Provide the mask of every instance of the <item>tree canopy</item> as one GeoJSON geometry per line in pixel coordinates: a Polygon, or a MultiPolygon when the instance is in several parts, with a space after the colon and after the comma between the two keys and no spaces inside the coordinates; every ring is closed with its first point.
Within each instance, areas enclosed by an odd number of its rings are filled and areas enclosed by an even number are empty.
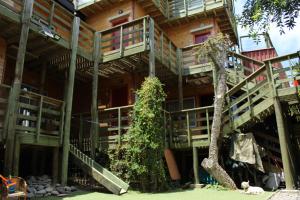
{"type": "Polygon", "coordinates": [[[254,34],[259,31],[267,31],[271,23],[276,23],[277,27],[279,27],[281,33],[284,33],[284,28],[294,29],[296,22],[296,18],[298,18],[300,9],[300,0],[246,0],[246,4],[245,2],[242,13],[238,18],[238,20],[243,27],[250,27],[250,33],[254,34]]]}

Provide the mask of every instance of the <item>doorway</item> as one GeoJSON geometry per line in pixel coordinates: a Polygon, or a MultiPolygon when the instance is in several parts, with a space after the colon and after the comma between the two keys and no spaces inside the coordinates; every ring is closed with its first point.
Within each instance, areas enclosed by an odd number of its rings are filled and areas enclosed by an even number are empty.
{"type": "Polygon", "coordinates": [[[124,106],[128,105],[128,87],[127,85],[119,88],[113,89],[112,88],[111,99],[111,106],[113,107],[117,107],[124,106]]]}

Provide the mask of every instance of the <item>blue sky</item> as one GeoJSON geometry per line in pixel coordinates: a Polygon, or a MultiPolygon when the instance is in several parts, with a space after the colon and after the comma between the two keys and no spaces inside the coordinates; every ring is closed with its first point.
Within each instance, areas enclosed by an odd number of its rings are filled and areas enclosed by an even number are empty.
{"type": "MultiPolygon", "coordinates": [[[[274,25],[276,24],[271,24],[269,32],[272,41],[279,55],[283,55],[291,53],[293,53],[300,50],[300,18],[297,19],[296,27],[295,28],[291,30],[285,29],[285,34],[280,35],[279,29],[274,25]]],[[[238,15],[242,11],[245,0],[235,0],[235,10],[238,15]]],[[[249,33],[246,29],[240,29],[242,28],[238,26],[239,36],[246,35],[249,33]]],[[[247,41],[247,45],[251,45],[249,41],[247,41]]]]}

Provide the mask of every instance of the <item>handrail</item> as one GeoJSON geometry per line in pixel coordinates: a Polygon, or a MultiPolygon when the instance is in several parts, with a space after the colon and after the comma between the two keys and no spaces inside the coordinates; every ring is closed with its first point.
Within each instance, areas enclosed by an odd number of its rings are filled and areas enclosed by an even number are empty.
{"type": "MultiPolygon", "coordinates": [[[[115,107],[104,109],[104,111],[108,111],[122,109],[131,108],[135,106],[133,105],[127,105],[125,106],[115,107]]],[[[100,111],[101,113],[101,110],[100,111]]]]}
{"type": "Polygon", "coordinates": [[[263,71],[266,69],[266,66],[264,65],[257,70],[251,74],[245,79],[243,80],[232,88],[227,92],[227,95],[230,96],[241,89],[249,80],[251,80],[257,76],[263,71]]]}
{"type": "Polygon", "coordinates": [[[258,65],[262,65],[265,63],[254,59],[241,54],[235,53],[237,52],[229,51],[228,54],[233,55],[238,58],[243,59],[241,60],[246,60],[254,63],[258,65]]]}
{"type": "Polygon", "coordinates": [[[122,26],[126,26],[126,25],[135,23],[136,22],[144,19],[145,17],[146,19],[149,18],[149,15],[147,15],[142,17],[141,17],[128,22],[123,23],[112,27],[110,28],[105,29],[100,31],[96,31],[95,33],[103,33],[119,28],[122,26]]]}
{"type": "Polygon", "coordinates": [[[53,101],[59,103],[64,103],[64,101],[50,97],[39,94],[31,91],[21,90],[21,92],[25,93],[38,97],[44,97],[42,98],[47,99],[53,102],[53,101]]]}
{"type": "Polygon", "coordinates": [[[174,114],[186,112],[201,111],[202,110],[211,109],[215,107],[213,106],[207,106],[203,107],[198,107],[190,109],[185,109],[183,110],[170,112],[170,114],[174,114]]]}
{"type": "Polygon", "coordinates": [[[265,63],[272,62],[270,63],[279,62],[289,59],[297,58],[299,57],[300,59],[300,51],[297,51],[299,52],[284,55],[282,56],[272,58],[264,60],[262,61],[265,63]]]}

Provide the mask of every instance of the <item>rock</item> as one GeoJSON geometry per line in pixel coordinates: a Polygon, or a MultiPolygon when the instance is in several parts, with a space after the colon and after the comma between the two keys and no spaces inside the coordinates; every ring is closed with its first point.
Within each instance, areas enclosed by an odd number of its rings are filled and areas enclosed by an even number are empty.
{"type": "Polygon", "coordinates": [[[56,190],[61,194],[65,193],[65,191],[64,187],[57,187],[56,190]]]}
{"type": "Polygon", "coordinates": [[[56,187],[60,187],[62,185],[60,184],[56,184],[56,187]]]}
{"type": "Polygon", "coordinates": [[[32,193],[27,193],[27,198],[33,198],[35,195],[32,193]]]}
{"type": "Polygon", "coordinates": [[[45,187],[43,185],[39,185],[37,188],[38,191],[43,190],[45,187]]]}
{"type": "Polygon", "coordinates": [[[54,189],[51,193],[53,195],[57,195],[55,196],[59,195],[59,192],[55,190],[54,189]]]}
{"type": "Polygon", "coordinates": [[[42,194],[43,195],[47,193],[47,191],[43,189],[44,190],[37,191],[36,194],[42,194]]]}
{"type": "Polygon", "coordinates": [[[71,190],[72,192],[77,191],[77,188],[75,186],[71,186],[71,190]]]}
{"type": "Polygon", "coordinates": [[[45,189],[47,192],[51,192],[55,189],[54,188],[50,186],[45,189]]]}
{"type": "Polygon", "coordinates": [[[67,186],[64,187],[65,191],[67,191],[71,192],[71,187],[67,186]]]}

